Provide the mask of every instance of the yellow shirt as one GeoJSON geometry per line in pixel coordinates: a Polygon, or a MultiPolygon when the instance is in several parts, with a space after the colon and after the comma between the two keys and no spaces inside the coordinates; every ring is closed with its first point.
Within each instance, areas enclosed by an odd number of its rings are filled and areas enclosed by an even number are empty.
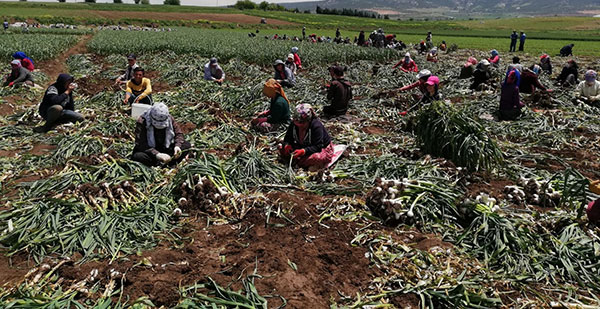
{"type": "Polygon", "coordinates": [[[589,187],[590,191],[596,194],[600,194],[600,180],[596,180],[591,182],[589,187]]]}
{"type": "Polygon", "coordinates": [[[152,93],[152,89],[150,80],[147,78],[143,78],[141,83],[138,85],[135,84],[133,79],[129,81],[128,80],[126,92],[132,93],[133,94],[140,99],[142,99],[152,93]]]}

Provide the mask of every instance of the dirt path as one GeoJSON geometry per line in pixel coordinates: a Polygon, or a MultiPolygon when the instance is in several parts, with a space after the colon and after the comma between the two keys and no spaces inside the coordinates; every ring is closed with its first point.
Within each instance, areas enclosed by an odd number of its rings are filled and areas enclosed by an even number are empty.
{"type": "Polygon", "coordinates": [[[45,85],[41,85],[45,88],[54,82],[59,74],[68,72],[66,64],[67,59],[71,56],[77,54],[83,54],[88,52],[87,48],[87,44],[91,39],[94,35],[85,35],[72,47],[65,52],[52,59],[47,61],[41,62],[39,66],[41,71],[48,76],[48,81],[45,85]]]}

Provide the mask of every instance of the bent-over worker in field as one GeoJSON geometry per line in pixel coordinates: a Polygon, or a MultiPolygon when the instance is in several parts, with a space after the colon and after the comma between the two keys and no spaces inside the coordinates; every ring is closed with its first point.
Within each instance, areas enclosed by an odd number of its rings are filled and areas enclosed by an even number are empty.
{"type": "Polygon", "coordinates": [[[209,62],[205,64],[204,69],[204,79],[206,80],[213,81],[219,84],[223,83],[225,79],[225,75],[224,70],[219,66],[217,58],[212,57],[209,61],[209,62]]]}
{"type": "Polygon", "coordinates": [[[19,51],[20,52],[16,52],[12,55],[13,59],[20,60],[22,66],[28,70],[29,72],[33,72],[35,69],[33,60],[29,57],[23,52],[19,51]]]}
{"type": "Polygon", "coordinates": [[[135,145],[131,159],[147,166],[153,166],[170,163],[174,164],[179,162],[186,156],[185,152],[191,148],[191,144],[185,140],[181,128],[170,114],[167,106],[163,103],[157,103],[139,117],[136,124],[135,135],[135,145]]]}
{"type": "Polygon", "coordinates": [[[22,85],[25,85],[33,87],[34,85],[34,80],[29,70],[28,70],[22,66],[20,60],[13,60],[11,63],[11,73],[8,74],[5,81],[3,85],[5,87],[18,87],[22,85]]]}
{"type": "Polygon", "coordinates": [[[490,56],[488,59],[489,63],[495,67],[498,67],[499,65],[500,59],[498,51],[494,49],[490,51],[490,56]]]}
{"type": "Polygon", "coordinates": [[[552,74],[552,65],[551,60],[549,55],[545,54],[544,53],[541,57],[540,55],[540,62],[539,66],[542,68],[543,72],[548,74],[552,74]]]}
{"type": "Polygon", "coordinates": [[[520,74],[518,70],[514,69],[507,73],[505,80],[502,85],[501,90],[500,102],[499,109],[499,116],[500,120],[516,120],[521,114],[521,109],[524,105],[520,100],[519,92],[520,78],[520,74]]]}
{"type": "Polygon", "coordinates": [[[473,81],[469,88],[473,90],[479,91],[486,90],[494,87],[492,78],[490,70],[490,62],[484,59],[479,62],[473,74],[473,81]]]}
{"type": "Polygon", "coordinates": [[[416,88],[418,88],[421,93],[421,94],[425,94],[426,90],[427,91],[426,87],[426,83],[429,77],[432,75],[430,71],[426,69],[424,69],[419,72],[416,76],[418,80],[414,83],[403,87],[397,91],[402,92],[410,90],[416,88]]]}
{"type": "Polygon", "coordinates": [[[335,152],[331,137],[309,104],[299,104],[295,110],[293,121],[288,128],[283,143],[279,148],[280,156],[285,161],[289,161],[291,156],[295,162],[300,167],[311,170],[318,170],[327,167],[333,160],[335,156],[335,152]]]}
{"type": "Polygon", "coordinates": [[[552,90],[546,88],[539,80],[539,75],[542,70],[540,66],[534,64],[530,68],[526,68],[521,71],[520,82],[519,89],[521,93],[525,93],[530,94],[534,93],[539,88],[542,92],[552,92],[552,90]]]}
{"type": "Polygon", "coordinates": [[[562,69],[560,75],[556,78],[556,82],[560,85],[564,87],[570,87],[578,84],[578,65],[575,60],[571,59],[567,63],[562,69]]]}
{"type": "Polygon", "coordinates": [[[134,77],[127,83],[126,94],[123,103],[128,104],[136,103],[152,105],[152,90],[151,83],[150,79],[144,77],[144,69],[140,67],[134,68],[134,77]]]}
{"type": "Polygon", "coordinates": [[[468,59],[461,68],[459,79],[467,79],[472,77],[474,71],[477,64],[477,59],[473,57],[469,57],[468,59]]]}
{"type": "Polygon", "coordinates": [[[428,62],[432,62],[437,63],[438,61],[437,48],[433,47],[435,48],[431,49],[429,53],[427,54],[426,59],[428,62]]]}
{"type": "Polygon", "coordinates": [[[80,114],[74,111],[73,91],[77,88],[77,84],[73,83],[74,79],[71,75],[65,74],[60,74],[55,83],[49,86],[46,91],[39,107],[39,113],[44,120],[46,120],[45,125],[34,128],[34,131],[38,133],[43,133],[47,132],[57,125],[60,124],[83,121],[84,117],[80,114]]]}
{"type": "Polygon", "coordinates": [[[294,61],[294,56],[293,54],[289,54],[285,62],[285,66],[292,71],[292,72],[295,76],[297,73],[297,67],[294,61]]]}
{"type": "Polygon", "coordinates": [[[408,52],[407,52],[402,60],[396,64],[391,68],[396,69],[399,65],[401,70],[404,72],[418,72],[418,68],[415,62],[411,57],[410,53],[408,52]]]}
{"type": "Polygon", "coordinates": [[[420,103],[427,104],[425,103],[430,103],[434,101],[441,100],[441,95],[439,92],[439,85],[440,81],[438,77],[436,76],[430,76],[425,83],[426,90],[423,96],[420,101],[420,103]]]}
{"type": "Polygon", "coordinates": [[[295,77],[293,73],[290,69],[286,67],[284,62],[281,60],[276,60],[274,64],[275,73],[274,74],[274,79],[281,85],[285,87],[294,87],[296,82],[295,77]]]}
{"type": "Polygon", "coordinates": [[[269,79],[264,85],[263,90],[263,94],[270,99],[270,105],[268,109],[258,114],[256,118],[251,121],[251,124],[258,130],[262,132],[269,132],[278,130],[281,125],[286,125],[291,121],[289,101],[281,85],[273,79],[269,79]]]}
{"type": "Polygon", "coordinates": [[[344,77],[344,68],[339,66],[330,66],[329,71],[332,80],[327,89],[327,99],[331,101],[331,105],[324,106],[323,111],[325,117],[333,117],[345,115],[348,109],[350,100],[352,99],[352,91],[351,84],[344,77]]]}
{"type": "Polygon", "coordinates": [[[447,51],[447,45],[444,39],[441,44],[438,47],[439,50],[443,52],[446,51],[447,51]]]}
{"type": "Polygon", "coordinates": [[[575,99],[579,101],[596,107],[600,107],[600,81],[597,80],[597,72],[593,70],[588,70],[585,74],[585,80],[579,83],[576,89],[575,94],[575,99]]]}
{"type": "Polygon", "coordinates": [[[521,74],[523,71],[523,66],[524,65],[520,64],[520,59],[518,56],[514,56],[512,59],[512,63],[508,65],[507,72],[509,72],[514,69],[518,70],[521,74]]]}
{"type": "Polygon", "coordinates": [[[299,48],[297,47],[292,47],[291,50],[292,55],[293,53],[294,58],[294,62],[296,66],[297,71],[298,70],[302,69],[302,62],[300,57],[298,54],[299,48]]]}
{"type": "Polygon", "coordinates": [[[134,76],[134,70],[139,67],[137,63],[137,59],[136,55],[132,54],[131,54],[127,56],[127,60],[128,64],[125,70],[124,74],[120,75],[115,81],[115,85],[118,85],[125,84],[131,80],[134,76]]]}
{"type": "Polygon", "coordinates": [[[565,57],[569,56],[573,56],[573,52],[572,50],[575,44],[568,44],[561,48],[559,54],[560,52],[560,56],[565,57]]]}

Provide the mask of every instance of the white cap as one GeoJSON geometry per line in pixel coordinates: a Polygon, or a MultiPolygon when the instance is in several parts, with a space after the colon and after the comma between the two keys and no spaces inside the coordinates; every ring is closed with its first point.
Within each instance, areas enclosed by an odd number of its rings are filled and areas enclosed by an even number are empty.
{"type": "Polygon", "coordinates": [[[410,55],[411,57],[410,52],[407,52],[405,55],[405,57],[410,57],[410,55]]]}
{"type": "Polygon", "coordinates": [[[417,74],[417,78],[420,79],[424,77],[429,76],[432,74],[429,70],[425,69],[423,70],[422,70],[417,74]]]}

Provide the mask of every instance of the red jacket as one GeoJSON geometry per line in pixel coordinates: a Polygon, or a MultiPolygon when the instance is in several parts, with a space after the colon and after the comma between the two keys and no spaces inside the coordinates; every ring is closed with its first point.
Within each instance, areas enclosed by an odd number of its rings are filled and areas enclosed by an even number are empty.
{"type": "Polygon", "coordinates": [[[498,55],[496,55],[496,56],[488,58],[488,61],[493,64],[498,64],[498,63],[500,59],[498,55]]]}
{"type": "Polygon", "coordinates": [[[294,62],[298,68],[301,68],[301,60],[297,53],[295,54],[294,55],[294,62]]]}
{"type": "Polygon", "coordinates": [[[23,67],[32,72],[34,71],[34,66],[32,62],[29,59],[25,58],[19,61],[21,61],[22,68],[23,67]]]}
{"type": "Polygon", "coordinates": [[[426,87],[426,83],[420,80],[410,85],[405,86],[400,89],[400,91],[406,91],[418,87],[421,92],[424,93],[427,91],[426,87]]]}
{"type": "Polygon", "coordinates": [[[416,64],[412,58],[407,64],[403,59],[395,65],[393,67],[394,69],[399,66],[401,65],[401,70],[405,72],[418,72],[418,68],[416,64]]]}

